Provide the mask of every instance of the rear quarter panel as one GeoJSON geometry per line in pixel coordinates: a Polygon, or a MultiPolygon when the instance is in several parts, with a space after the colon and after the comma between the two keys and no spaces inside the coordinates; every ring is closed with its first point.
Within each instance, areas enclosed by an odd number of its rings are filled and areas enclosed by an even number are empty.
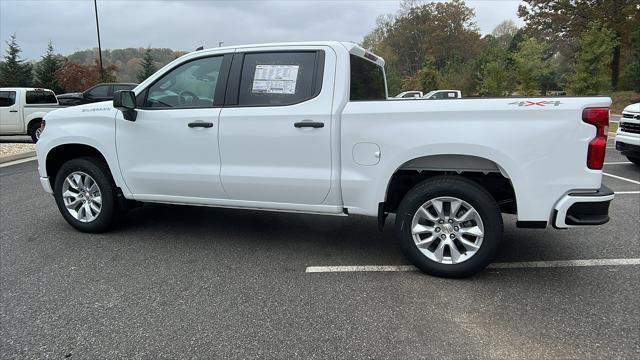
{"type": "Polygon", "coordinates": [[[586,160],[588,143],[595,137],[596,128],[581,121],[582,110],[587,107],[608,107],[612,101],[604,96],[587,98],[469,99],[443,100],[377,101],[350,102],[345,106],[342,116],[342,178],[341,182],[345,206],[353,213],[375,216],[379,202],[384,201],[388,183],[395,171],[405,162],[422,156],[451,154],[477,156],[493,161],[512,182],[516,194],[518,219],[522,221],[549,220],[554,205],[560,197],[571,190],[584,189],[599,189],[602,176],[600,171],[587,169],[586,160]],[[381,151],[380,162],[373,166],[362,166],[354,162],[351,150],[356,143],[367,142],[378,144],[381,151]],[[532,106],[527,101],[539,104],[532,106]]]}

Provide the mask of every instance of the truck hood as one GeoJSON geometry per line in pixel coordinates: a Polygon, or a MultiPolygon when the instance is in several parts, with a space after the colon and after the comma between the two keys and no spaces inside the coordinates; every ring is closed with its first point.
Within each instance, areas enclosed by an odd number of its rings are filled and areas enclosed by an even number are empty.
{"type": "Polygon", "coordinates": [[[45,121],[57,121],[57,119],[76,119],[80,118],[88,120],[95,118],[100,119],[107,117],[113,119],[117,110],[113,106],[113,101],[103,101],[105,102],[100,102],[68,107],[49,112],[44,118],[45,121]]]}
{"type": "Polygon", "coordinates": [[[68,93],[57,95],[57,98],[60,99],[60,98],[65,99],[74,98],[78,98],[78,99],[83,97],[83,93],[79,92],[75,92],[77,93],[68,93]]]}
{"type": "Polygon", "coordinates": [[[629,112],[640,113],[640,103],[634,103],[636,104],[627,105],[629,106],[625,107],[623,111],[625,112],[629,112]]]}

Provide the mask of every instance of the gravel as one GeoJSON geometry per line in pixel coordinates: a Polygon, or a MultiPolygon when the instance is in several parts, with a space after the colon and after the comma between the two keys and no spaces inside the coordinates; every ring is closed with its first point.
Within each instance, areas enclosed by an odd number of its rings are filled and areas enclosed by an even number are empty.
{"type": "Polygon", "coordinates": [[[8,156],[33,151],[35,151],[35,144],[31,144],[9,143],[11,144],[6,143],[2,143],[0,146],[0,157],[8,156]]]}

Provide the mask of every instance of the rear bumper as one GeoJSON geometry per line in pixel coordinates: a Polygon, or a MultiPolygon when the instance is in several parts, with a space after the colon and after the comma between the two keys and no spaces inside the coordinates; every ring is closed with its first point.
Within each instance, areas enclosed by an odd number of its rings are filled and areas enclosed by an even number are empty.
{"type": "Polygon", "coordinates": [[[561,198],[556,205],[554,212],[552,223],[554,227],[560,229],[588,225],[599,225],[607,223],[609,220],[608,212],[610,203],[614,197],[614,192],[604,185],[601,188],[594,192],[585,193],[579,192],[570,193],[561,198]]]}

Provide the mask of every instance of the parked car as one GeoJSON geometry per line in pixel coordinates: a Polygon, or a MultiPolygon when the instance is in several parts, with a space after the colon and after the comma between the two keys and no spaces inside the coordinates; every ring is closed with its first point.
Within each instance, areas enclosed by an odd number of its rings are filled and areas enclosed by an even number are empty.
{"type": "Polygon", "coordinates": [[[50,111],[59,108],[58,102],[54,92],[48,89],[34,88],[22,88],[18,87],[12,88],[0,88],[0,135],[30,135],[34,142],[37,142],[41,133],[41,125],[44,115],[50,111]]]}
{"type": "Polygon", "coordinates": [[[460,90],[435,90],[429,92],[422,97],[425,99],[435,100],[444,99],[458,99],[462,98],[462,94],[460,90]]]}
{"type": "Polygon", "coordinates": [[[113,94],[115,91],[126,90],[131,90],[138,85],[134,83],[100,83],[82,92],[61,94],[57,96],[61,105],[74,106],[89,103],[111,100],[113,99],[113,94]]]}
{"type": "Polygon", "coordinates": [[[328,42],[236,46],[204,50],[180,57],[140,84],[134,91],[116,91],[113,101],[83,105],[55,111],[46,116],[46,127],[37,147],[40,181],[45,191],[52,194],[64,219],[82,232],[104,232],[117,222],[132,201],[269,210],[334,215],[363,215],[376,218],[381,229],[388,213],[395,213],[395,234],[401,248],[412,263],[427,273],[448,277],[470,276],[484,268],[498,251],[503,232],[503,213],[517,213],[517,226],[526,228],[565,227],[606,224],[613,192],[601,184],[611,98],[603,97],[460,99],[445,101],[388,101],[383,59],[352,43],[328,42]]]}
{"type": "Polygon", "coordinates": [[[404,91],[394,97],[390,98],[391,100],[400,99],[418,99],[423,97],[423,92],[421,91],[404,91]]]}
{"type": "Polygon", "coordinates": [[[618,129],[616,133],[616,149],[618,150],[632,162],[640,166],[640,103],[636,103],[628,106],[623,110],[618,129]]]}

